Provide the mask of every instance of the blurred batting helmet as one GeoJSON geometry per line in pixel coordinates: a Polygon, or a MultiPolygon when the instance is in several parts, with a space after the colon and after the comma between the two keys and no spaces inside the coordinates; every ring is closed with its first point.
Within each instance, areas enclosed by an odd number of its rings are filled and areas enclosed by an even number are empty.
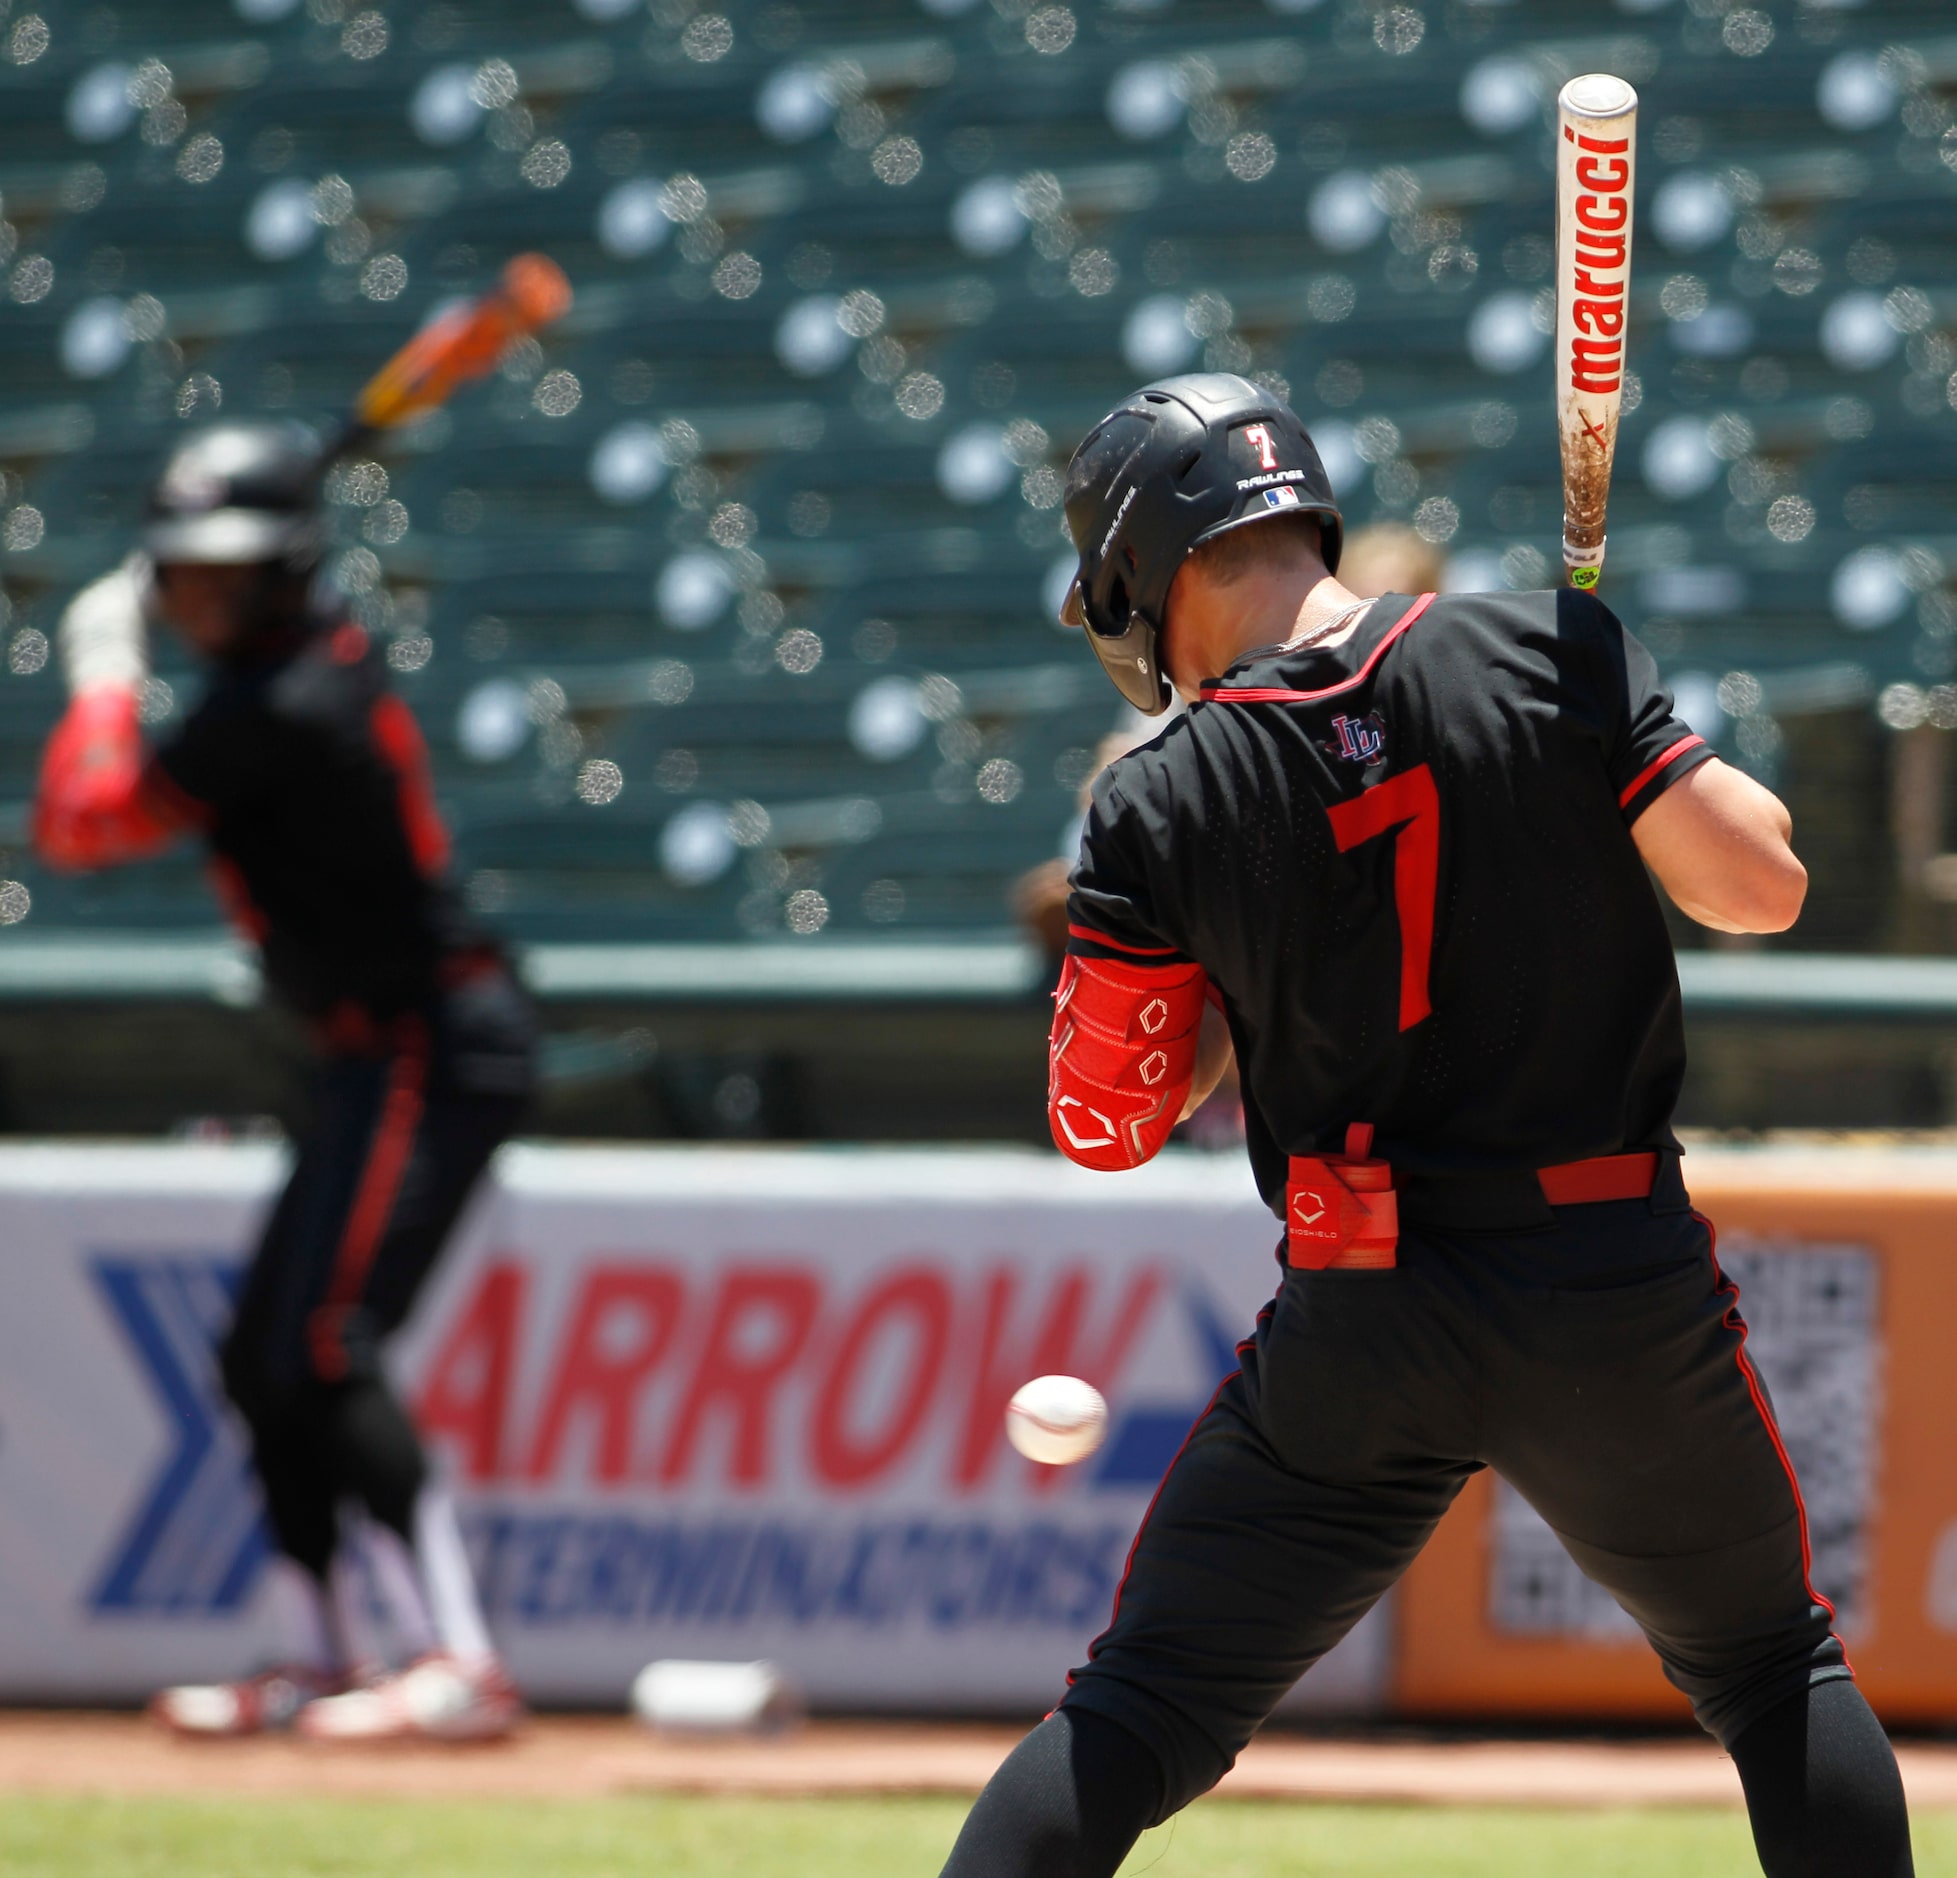
{"type": "Polygon", "coordinates": [[[150,494],[141,545],[154,562],[232,564],[282,563],[296,572],[308,572],[319,560],[324,538],[318,512],[320,443],[310,430],[295,422],[253,421],[215,425],[188,439],[172,453],[150,494]]]}
{"type": "Polygon", "coordinates": [[[1138,709],[1152,716],[1167,708],[1171,694],[1157,648],[1171,584],[1190,550],[1230,530],[1277,515],[1311,514],[1320,518],[1325,564],[1336,571],[1342,542],[1342,519],[1318,454],[1300,420],[1279,397],[1232,373],[1199,373],[1165,379],[1134,393],[1091,431],[1070,460],[1064,510],[1081,563],[1060,615],[1064,623],[1084,626],[1094,650],[1122,695],[1138,709]]]}

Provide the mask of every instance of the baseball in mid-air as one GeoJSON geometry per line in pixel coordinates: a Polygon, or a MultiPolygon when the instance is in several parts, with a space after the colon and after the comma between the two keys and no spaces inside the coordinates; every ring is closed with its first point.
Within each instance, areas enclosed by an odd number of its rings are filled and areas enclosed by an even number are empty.
{"type": "Polygon", "coordinates": [[[1099,1448],[1107,1432],[1108,1414],[1106,1400],[1091,1384],[1072,1376],[1057,1374],[1038,1377],[1024,1384],[1013,1396],[1006,1411],[1006,1430],[1013,1447],[1029,1459],[1053,1466],[1080,1462],[1099,1448]]]}

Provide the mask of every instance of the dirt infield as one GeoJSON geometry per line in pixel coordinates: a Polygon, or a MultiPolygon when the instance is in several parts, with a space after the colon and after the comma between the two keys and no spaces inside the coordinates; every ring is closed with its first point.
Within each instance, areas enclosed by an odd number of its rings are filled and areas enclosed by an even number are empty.
{"type": "MultiPolygon", "coordinates": [[[[537,1718],[512,1742],[482,1748],[321,1748],[282,1738],[208,1745],[174,1742],[141,1717],[123,1714],[19,1711],[0,1713],[0,1792],[468,1798],[575,1797],[669,1791],[778,1795],[976,1792],[1019,1735],[1017,1728],[933,1723],[815,1723],[773,1739],[693,1740],[656,1737],[622,1717],[537,1718]]],[[[1732,1764],[1710,1744],[1692,1740],[1527,1742],[1498,1739],[1419,1740],[1274,1734],[1253,1744],[1219,1791],[1231,1797],[1391,1802],[1550,1805],[1737,1805],[1740,1795],[1732,1764]]],[[[1911,1800],[1917,1806],[1957,1806],[1957,1747],[1905,1744],[1899,1752],[1911,1800]]]]}

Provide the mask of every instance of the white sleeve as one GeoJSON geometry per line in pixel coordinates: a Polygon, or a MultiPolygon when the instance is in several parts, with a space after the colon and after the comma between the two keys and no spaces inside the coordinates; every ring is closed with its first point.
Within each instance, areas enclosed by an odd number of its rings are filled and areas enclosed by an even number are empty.
{"type": "Polygon", "coordinates": [[[85,587],[68,603],[57,630],[58,650],[71,696],[110,686],[137,689],[149,674],[144,596],[149,576],[148,561],[133,555],[118,568],[85,587]]]}

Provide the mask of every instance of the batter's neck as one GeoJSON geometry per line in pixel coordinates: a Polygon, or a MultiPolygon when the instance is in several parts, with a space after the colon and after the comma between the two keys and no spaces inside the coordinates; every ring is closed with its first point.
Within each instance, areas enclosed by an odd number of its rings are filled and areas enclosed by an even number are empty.
{"type": "Polygon", "coordinates": [[[1364,603],[1315,559],[1301,556],[1291,561],[1252,568],[1227,583],[1211,579],[1187,565],[1172,590],[1163,654],[1173,683],[1187,700],[1198,696],[1202,684],[1220,678],[1232,665],[1251,653],[1292,643],[1328,647],[1342,643],[1362,620],[1364,603]]]}

